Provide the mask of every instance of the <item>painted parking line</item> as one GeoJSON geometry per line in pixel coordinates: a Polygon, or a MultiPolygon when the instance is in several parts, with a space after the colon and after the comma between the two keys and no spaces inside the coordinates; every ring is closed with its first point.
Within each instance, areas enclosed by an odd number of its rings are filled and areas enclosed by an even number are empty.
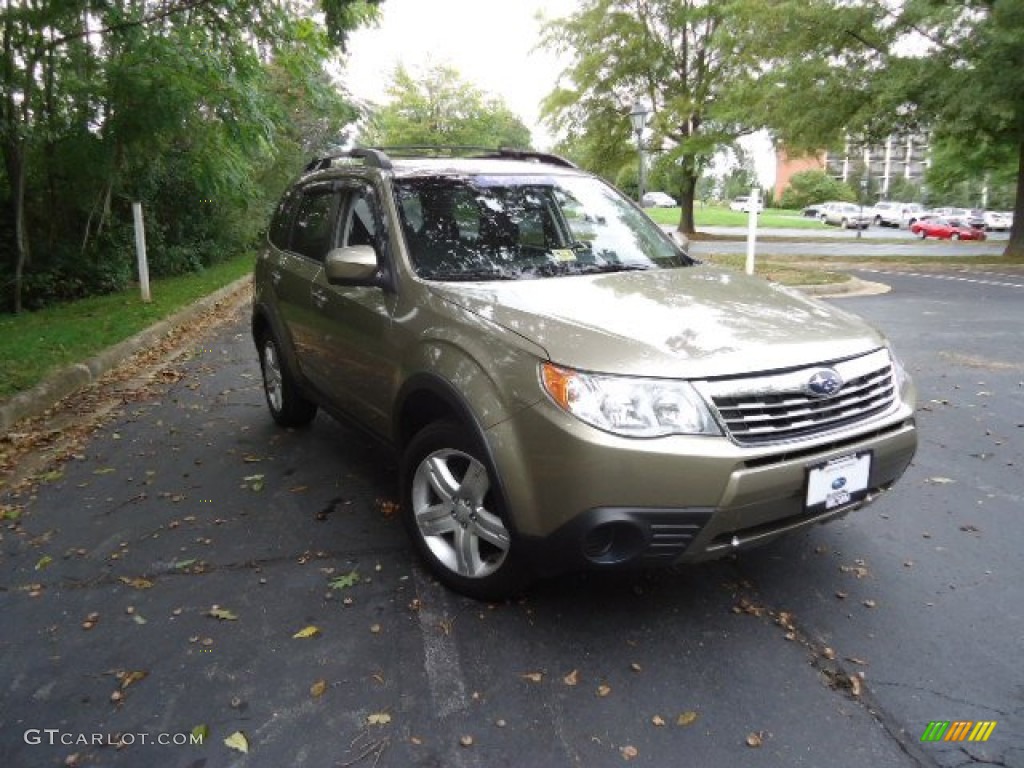
{"type": "MultiPolygon", "coordinates": [[[[1014,282],[1003,282],[999,280],[982,279],[975,277],[967,277],[952,275],[888,271],[872,269],[864,269],[858,271],[880,275],[914,277],[967,283],[990,286],[1024,289],[1024,283],[1014,282]]],[[[1020,280],[1020,276],[1002,275],[992,275],[996,277],[1003,278],[1007,280],[1020,280]]]]}

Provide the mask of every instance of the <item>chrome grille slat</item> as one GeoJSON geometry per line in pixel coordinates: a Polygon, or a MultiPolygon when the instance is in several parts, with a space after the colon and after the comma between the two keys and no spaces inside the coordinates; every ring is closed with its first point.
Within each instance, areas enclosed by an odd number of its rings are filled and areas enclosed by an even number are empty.
{"type": "Polygon", "coordinates": [[[758,444],[790,441],[826,433],[867,420],[886,412],[894,406],[896,397],[892,366],[885,350],[879,350],[868,355],[830,365],[844,378],[844,385],[833,397],[820,398],[802,392],[802,384],[823,365],[783,374],[717,381],[704,382],[698,387],[714,406],[722,423],[732,438],[742,444],[758,444]]]}

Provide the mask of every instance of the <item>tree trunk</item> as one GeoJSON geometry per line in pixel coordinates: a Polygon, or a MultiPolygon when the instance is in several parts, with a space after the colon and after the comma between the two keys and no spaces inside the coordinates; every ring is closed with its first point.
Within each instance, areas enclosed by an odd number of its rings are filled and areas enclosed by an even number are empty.
{"type": "Polygon", "coordinates": [[[25,141],[15,139],[7,141],[3,148],[4,161],[11,193],[11,207],[15,230],[15,271],[13,287],[13,309],[16,314],[22,311],[22,289],[24,268],[28,260],[29,250],[26,229],[25,204],[26,171],[25,152],[25,141]]]}
{"type": "Polygon", "coordinates": [[[1019,149],[1018,170],[1014,216],[1009,240],[1003,255],[1007,257],[1024,258],[1024,140],[1022,141],[1019,149]]]}
{"type": "Polygon", "coordinates": [[[680,219],[677,229],[683,234],[690,235],[695,233],[694,209],[695,195],[698,178],[696,173],[689,171],[683,171],[682,180],[679,191],[680,219]]]}

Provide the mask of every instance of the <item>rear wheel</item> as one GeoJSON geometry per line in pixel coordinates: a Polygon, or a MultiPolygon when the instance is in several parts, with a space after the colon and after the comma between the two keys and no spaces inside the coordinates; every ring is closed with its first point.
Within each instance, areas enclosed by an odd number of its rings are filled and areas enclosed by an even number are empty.
{"type": "Polygon", "coordinates": [[[412,439],[403,456],[402,518],[417,550],[435,576],[453,590],[477,599],[496,600],[511,597],[526,584],[525,570],[521,567],[513,536],[506,521],[505,505],[487,454],[465,428],[453,422],[441,421],[427,426],[412,439]]]}
{"type": "Polygon", "coordinates": [[[280,425],[286,427],[300,427],[309,424],[316,415],[317,406],[301,395],[287,366],[281,355],[279,347],[272,333],[267,332],[260,338],[259,352],[265,397],[273,419],[280,425]]]}

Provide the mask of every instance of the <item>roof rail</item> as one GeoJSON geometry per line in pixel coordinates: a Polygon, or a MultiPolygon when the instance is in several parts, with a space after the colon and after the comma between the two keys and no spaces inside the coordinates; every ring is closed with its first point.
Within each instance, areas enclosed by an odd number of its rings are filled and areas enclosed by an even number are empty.
{"type": "Polygon", "coordinates": [[[530,150],[518,149],[506,147],[501,147],[497,151],[483,157],[504,158],[522,160],[529,160],[572,168],[578,168],[575,164],[568,160],[558,155],[530,150]]]}
{"type": "Polygon", "coordinates": [[[373,148],[390,156],[407,158],[424,157],[452,157],[471,156],[477,153],[495,151],[490,147],[466,145],[400,145],[398,146],[382,146],[373,148]]]}
{"type": "Polygon", "coordinates": [[[383,152],[376,149],[366,148],[354,148],[346,151],[313,159],[304,168],[305,173],[330,168],[334,160],[343,159],[362,159],[366,166],[388,170],[392,168],[389,157],[383,152]]]}
{"type": "Polygon", "coordinates": [[[366,148],[355,148],[342,152],[312,159],[304,168],[305,173],[330,168],[334,160],[347,159],[361,159],[366,166],[389,170],[393,167],[391,161],[391,157],[402,157],[406,158],[425,157],[438,158],[471,157],[482,159],[510,159],[543,162],[570,168],[578,168],[575,164],[564,158],[557,155],[530,150],[505,147],[499,148],[463,145],[409,145],[366,148]]]}

